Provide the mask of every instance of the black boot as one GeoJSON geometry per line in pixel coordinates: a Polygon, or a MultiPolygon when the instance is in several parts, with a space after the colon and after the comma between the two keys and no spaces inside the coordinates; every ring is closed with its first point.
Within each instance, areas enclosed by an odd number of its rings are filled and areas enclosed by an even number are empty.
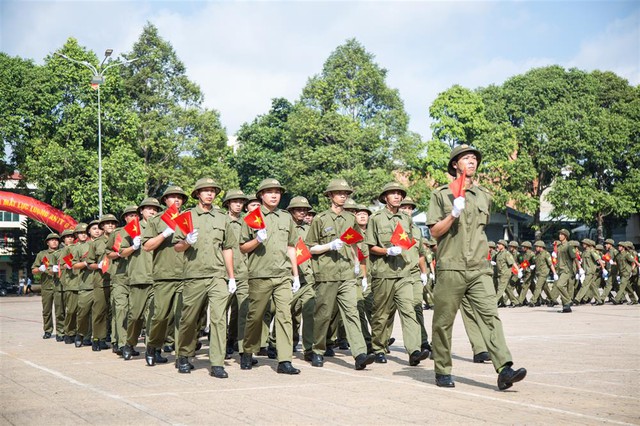
{"type": "Polygon", "coordinates": [[[168,361],[168,359],[162,356],[162,352],[160,349],[156,349],[154,354],[155,356],[155,363],[160,364],[167,363],[168,361]]]}
{"type": "Polygon", "coordinates": [[[187,357],[183,356],[179,356],[177,360],[177,364],[178,372],[182,374],[190,374],[191,372],[190,364],[187,357]]]}
{"type": "Polygon", "coordinates": [[[83,341],[82,336],[78,335],[76,335],[74,341],[75,347],[78,348],[82,347],[83,345],[83,341]]]}
{"type": "Polygon", "coordinates": [[[99,345],[102,350],[105,350],[110,348],[110,347],[107,343],[105,339],[101,339],[100,341],[99,339],[99,345]]]}
{"type": "Polygon", "coordinates": [[[124,360],[131,360],[133,355],[132,354],[132,348],[130,345],[126,344],[123,348],[122,351],[122,355],[124,360]]]}
{"type": "Polygon", "coordinates": [[[155,364],[155,349],[149,346],[146,347],[145,355],[145,359],[148,366],[154,366],[155,364]]]}
{"type": "Polygon", "coordinates": [[[247,352],[245,352],[240,354],[240,359],[241,369],[244,370],[251,370],[253,365],[252,360],[252,354],[247,352]]]}
{"type": "Polygon", "coordinates": [[[98,340],[94,340],[92,343],[92,351],[101,351],[101,346],[100,348],[99,342],[98,340]]]}

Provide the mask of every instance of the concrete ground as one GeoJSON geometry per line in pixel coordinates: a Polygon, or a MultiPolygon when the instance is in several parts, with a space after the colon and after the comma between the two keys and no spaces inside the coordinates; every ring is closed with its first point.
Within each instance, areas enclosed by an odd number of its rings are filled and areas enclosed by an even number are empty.
{"type": "MultiPolygon", "coordinates": [[[[490,364],[480,365],[471,362],[472,354],[461,321],[456,321],[453,346],[456,389],[441,389],[434,385],[433,362],[427,360],[417,367],[409,367],[398,320],[394,332],[396,339],[386,364],[373,364],[363,371],[355,371],[350,353],[339,351],[334,359],[325,358],[325,368],[314,368],[302,360],[299,351],[293,365],[303,370],[299,376],[286,376],[275,374],[276,361],[260,357],[258,366],[249,372],[240,370],[237,355],[227,363],[228,379],[220,380],[209,377],[206,347],[198,353],[193,374],[179,375],[174,368],[172,354],[168,364],[147,368],[142,357],[125,362],[110,351],[93,353],[90,348],[78,348],[42,338],[40,297],[13,297],[0,298],[0,424],[188,424],[470,424],[640,424],[640,308],[633,306],[576,307],[573,314],[560,314],[551,308],[500,309],[500,313],[516,367],[527,367],[527,378],[506,392],[497,391],[495,372],[490,364]]],[[[425,320],[430,327],[432,312],[425,310],[425,320]]]]}

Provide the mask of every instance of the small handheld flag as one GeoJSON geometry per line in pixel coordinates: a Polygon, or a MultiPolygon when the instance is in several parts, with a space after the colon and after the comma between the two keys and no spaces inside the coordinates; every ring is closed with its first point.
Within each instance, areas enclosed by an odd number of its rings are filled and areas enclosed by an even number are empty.
{"type": "Polygon", "coordinates": [[[106,256],[103,258],[101,271],[103,274],[106,273],[109,267],[110,263],[109,258],[106,256]]]}
{"type": "Polygon", "coordinates": [[[178,215],[178,210],[175,204],[173,204],[162,214],[161,218],[167,225],[170,228],[174,230],[176,226],[175,219],[178,215]]]}
{"type": "Polygon", "coordinates": [[[45,255],[42,260],[42,264],[45,265],[46,268],[49,268],[50,264],[50,261],[49,260],[45,255]]]}
{"type": "Polygon", "coordinates": [[[72,262],[73,256],[70,252],[67,256],[63,257],[63,260],[68,267],[70,268],[73,266],[72,262]]]}
{"type": "Polygon", "coordinates": [[[466,172],[466,168],[454,181],[449,184],[449,187],[453,195],[454,199],[462,196],[463,198],[465,195],[465,186],[466,172]]]}
{"type": "Polygon", "coordinates": [[[115,238],[114,244],[112,247],[113,251],[115,252],[119,252],[123,238],[121,234],[119,233],[118,233],[115,238]]]}
{"type": "Polygon", "coordinates": [[[299,239],[295,247],[296,253],[296,259],[297,265],[299,265],[312,258],[310,251],[304,243],[301,237],[299,239]]]}
{"type": "Polygon", "coordinates": [[[364,239],[362,235],[357,231],[351,227],[350,227],[341,235],[340,240],[349,245],[357,243],[363,240],[364,239]]]}
{"type": "Polygon", "coordinates": [[[131,237],[132,238],[134,238],[141,235],[141,231],[139,219],[137,216],[123,228],[131,237]]]}
{"type": "Polygon", "coordinates": [[[250,228],[258,230],[266,228],[266,224],[260,208],[256,208],[255,210],[246,215],[243,219],[250,228]]]}
{"type": "Polygon", "coordinates": [[[404,230],[400,222],[398,222],[394,231],[391,237],[390,242],[395,246],[399,246],[406,250],[412,247],[414,243],[412,241],[404,230]]]}
{"type": "Polygon", "coordinates": [[[364,255],[364,254],[358,246],[357,249],[357,257],[359,262],[361,263],[365,260],[367,256],[364,255]]]}
{"type": "Polygon", "coordinates": [[[175,222],[178,227],[182,230],[185,235],[188,234],[194,230],[193,226],[192,217],[191,211],[186,211],[175,218],[175,222]]]}

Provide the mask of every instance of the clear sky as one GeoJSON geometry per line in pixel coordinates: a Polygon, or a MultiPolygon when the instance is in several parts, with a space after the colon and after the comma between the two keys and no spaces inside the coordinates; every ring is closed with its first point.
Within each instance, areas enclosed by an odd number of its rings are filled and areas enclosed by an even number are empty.
{"type": "Polygon", "coordinates": [[[626,78],[634,85],[640,84],[640,1],[360,1],[356,2],[320,1],[25,1],[0,0],[0,50],[11,55],[32,59],[37,63],[62,46],[68,37],[75,37],[80,44],[100,54],[107,48],[114,48],[114,56],[130,50],[146,22],[156,24],[162,37],[170,42],[186,66],[189,77],[200,85],[205,95],[205,106],[218,110],[230,136],[243,124],[268,111],[272,97],[284,97],[295,102],[309,77],[320,72],[324,62],[332,51],[349,38],[357,38],[388,72],[388,84],[399,90],[411,119],[410,128],[426,137],[430,136],[428,109],[437,94],[457,83],[470,88],[502,83],[506,79],[534,67],[556,64],[588,70],[611,70],[626,78]]]}

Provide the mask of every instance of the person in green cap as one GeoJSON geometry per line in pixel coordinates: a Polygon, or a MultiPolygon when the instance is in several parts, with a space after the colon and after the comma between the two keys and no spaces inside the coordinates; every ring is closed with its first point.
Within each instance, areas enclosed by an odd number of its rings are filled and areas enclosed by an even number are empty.
{"type": "MultiPolygon", "coordinates": [[[[73,258],[75,249],[71,250],[75,244],[76,234],[80,229],[86,236],[86,229],[87,225],[84,223],[80,223],[73,229],[64,231],[61,236],[64,244],[59,256],[62,260],[61,265],[63,269],[61,280],[65,288],[64,297],[65,314],[64,329],[64,344],[71,344],[75,343],[77,331],[78,298],[79,294],[79,271],[73,269],[73,258]]],[[[79,343],[82,344],[82,339],[79,343]]]]}
{"type": "MultiPolygon", "coordinates": [[[[172,237],[175,231],[175,223],[171,228],[162,218],[162,214],[158,213],[150,219],[142,235],[142,244],[145,251],[153,252],[153,290],[154,295],[153,312],[146,335],[146,343],[145,360],[148,366],[154,366],[159,363],[165,363],[169,360],[161,355],[162,346],[169,333],[170,321],[173,317],[174,328],[179,326],[181,305],[182,282],[185,262],[183,253],[179,253],[174,250],[174,242],[172,237]]],[[[187,194],[178,186],[170,186],[164,192],[160,200],[168,208],[174,205],[178,212],[170,220],[174,219],[179,215],[180,209],[187,200],[187,194]]]]}
{"type": "Polygon", "coordinates": [[[506,249],[508,243],[504,240],[499,240],[497,243],[497,253],[495,257],[495,261],[496,279],[498,283],[498,289],[496,294],[497,298],[497,304],[500,306],[506,306],[505,294],[513,306],[518,304],[518,300],[511,288],[510,283],[513,277],[517,278],[522,273],[518,270],[517,274],[513,274],[513,267],[517,268],[516,262],[511,252],[506,249]]]}
{"type": "MultiPolygon", "coordinates": [[[[249,290],[248,283],[248,260],[246,255],[240,251],[238,244],[232,248],[233,252],[233,261],[234,273],[237,289],[230,297],[227,309],[229,312],[229,316],[226,353],[229,357],[234,351],[234,346],[238,345],[239,352],[242,352],[241,347],[241,343],[244,337],[244,330],[246,322],[246,317],[248,309],[248,294],[249,290]]],[[[243,212],[244,206],[249,200],[248,196],[240,189],[231,189],[226,192],[222,205],[227,211],[231,225],[237,239],[239,240],[242,223],[243,212]]]]}
{"type": "MultiPolygon", "coordinates": [[[[92,351],[98,351],[109,348],[106,342],[109,315],[111,304],[111,277],[115,274],[117,267],[112,260],[108,259],[107,247],[109,239],[114,232],[118,224],[117,218],[112,214],[107,214],[100,217],[99,226],[103,231],[103,235],[92,241],[89,247],[89,253],[87,257],[88,268],[96,272],[96,278],[94,282],[94,301],[92,311],[92,328],[93,332],[92,347],[92,351]]],[[[118,348],[117,326],[111,330],[114,334],[113,344],[115,350],[118,348]]]]}
{"type": "Polygon", "coordinates": [[[563,307],[560,312],[564,313],[568,313],[572,312],[571,305],[572,295],[570,292],[570,282],[574,277],[574,267],[576,256],[575,248],[569,244],[570,231],[566,229],[559,230],[559,239],[560,243],[557,246],[557,257],[558,261],[556,267],[559,278],[554,287],[555,292],[552,298],[554,302],[557,298],[559,293],[563,307]]]}
{"type": "Polygon", "coordinates": [[[585,273],[581,288],[576,297],[576,300],[580,303],[586,302],[587,303],[594,299],[594,304],[599,305],[603,305],[598,287],[598,270],[601,269],[606,270],[600,256],[595,249],[595,243],[593,240],[584,238],[581,243],[583,244],[584,250],[582,254],[582,267],[585,273]]]}
{"type": "MultiPolygon", "coordinates": [[[[315,293],[314,286],[315,283],[312,266],[310,261],[306,261],[298,265],[298,274],[300,278],[301,287],[299,291],[294,294],[291,306],[291,310],[293,329],[293,347],[295,348],[301,339],[305,360],[309,361],[312,355],[312,349],[314,334],[315,293]]],[[[312,209],[306,197],[298,196],[292,198],[287,208],[295,223],[297,236],[304,241],[309,231],[309,226],[304,220],[308,211],[312,209]]],[[[296,257],[302,254],[296,250],[296,257]]]]}
{"type": "Polygon", "coordinates": [[[386,183],[377,199],[386,206],[371,215],[364,242],[369,246],[372,280],[371,287],[374,297],[372,324],[372,347],[377,363],[386,363],[385,349],[388,344],[386,329],[390,316],[396,308],[400,316],[404,344],[409,357],[409,366],[415,366],[429,357],[430,352],[428,348],[421,349],[421,337],[420,326],[415,315],[412,270],[413,265],[407,249],[392,243],[393,235],[398,234],[399,238],[409,240],[409,236],[414,235],[414,225],[410,217],[399,210],[402,201],[406,196],[406,189],[397,182],[386,183]]]}
{"type": "Polygon", "coordinates": [[[451,376],[452,361],[451,356],[451,344],[453,324],[462,299],[466,296],[478,319],[489,332],[491,338],[486,341],[491,360],[498,374],[497,384],[499,390],[504,390],[524,379],[527,373],[524,367],[514,371],[511,355],[506,343],[502,326],[498,313],[491,273],[491,265],[487,257],[487,241],[485,229],[489,221],[491,196],[487,190],[477,185],[473,180],[482,157],[478,150],[463,143],[451,151],[448,167],[449,174],[455,178],[461,176],[465,179],[466,195],[455,198],[448,185],[441,186],[432,193],[426,221],[432,235],[438,242],[436,273],[438,281],[434,291],[435,308],[432,322],[433,354],[437,386],[454,388],[455,384],[451,376]]]}
{"type": "MultiPolygon", "coordinates": [[[[49,339],[52,335],[54,324],[53,320],[54,298],[55,288],[60,285],[58,275],[59,270],[58,259],[58,249],[60,240],[60,236],[55,233],[51,233],[46,237],[45,242],[47,249],[40,251],[36,256],[31,268],[34,275],[40,274],[43,327],[44,331],[43,339],[49,339]]],[[[55,304],[56,331],[57,335],[63,335],[64,310],[61,304],[55,304]]]]}
{"type": "MultiPolygon", "coordinates": [[[[70,310],[66,303],[68,289],[67,282],[69,274],[69,269],[62,257],[69,254],[67,247],[73,244],[74,240],[72,229],[65,229],[60,235],[61,239],[61,243],[57,252],[58,260],[57,264],[58,268],[59,285],[55,288],[54,305],[61,305],[61,318],[56,312],[56,321],[61,320],[59,332],[56,324],[56,341],[73,343],[72,339],[67,339],[66,328],[66,321],[67,315],[70,310]]],[[[77,307],[77,292],[75,306],[77,307]]]]}
{"type": "Polygon", "coordinates": [[[553,280],[557,282],[558,276],[550,254],[546,249],[544,241],[538,240],[534,244],[536,254],[535,254],[533,266],[535,266],[534,271],[535,272],[534,291],[529,305],[530,307],[541,306],[542,303],[540,299],[543,289],[545,292],[547,301],[551,301],[553,293],[547,282],[550,272],[553,274],[553,280]]]}
{"type": "Polygon", "coordinates": [[[636,299],[640,297],[640,286],[639,282],[640,274],[640,263],[638,259],[638,253],[635,248],[634,244],[630,241],[627,241],[627,247],[629,252],[632,256],[634,260],[634,265],[630,279],[630,291],[635,294],[636,299]]]}
{"type": "Polygon", "coordinates": [[[618,242],[618,254],[616,261],[619,272],[619,288],[614,299],[611,302],[616,305],[626,302],[626,296],[628,295],[630,305],[634,305],[639,302],[630,286],[630,281],[633,270],[637,267],[635,258],[634,257],[630,250],[629,242],[618,242]]]}
{"type": "Polygon", "coordinates": [[[173,237],[174,251],[185,254],[182,300],[182,311],[176,345],[177,365],[179,373],[190,373],[193,367],[188,358],[195,356],[199,318],[208,303],[210,314],[209,328],[210,332],[209,359],[211,365],[210,376],[222,379],[229,377],[224,367],[226,343],[226,308],[230,294],[235,293],[237,287],[234,275],[233,258],[233,247],[238,245],[238,241],[228,216],[213,207],[213,201],[222,189],[211,177],[198,179],[191,194],[192,198],[198,200],[198,204],[190,210],[193,228],[189,233],[178,227],[173,237]]]}
{"type": "Polygon", "coordinates": [[[122,351],[123,360],[129,360],[141,354],[135,349],[143,326],[143,317],[148,325],[150,321],[149,316],[153,302],[153,278],[152,274],[153,264],[153,258],[152,253],[141,249],[142,243],[142,235],[147,227],[149,222],[162,208],[157,198],[150,197],[143,199],[136,211],[141,216],[140,224],[140,235],[133,238],[128,235],[124,238],[117,253],[122,258],[128,259],[127,272],[127,282],[129,289],[129,310],[127,318],[126,341],[122,351]]]}
{"type": "Polygon", "coordinates": [[[296,264],[296,252],[297,234],[294,221],[288,212],[277,208],[285,189],[276,179],[267,178],[260,183],[255,195],[261,199],[260,213],[265,226],[258,229],[250,228],[246,222],[241,225],[240,250],[248,255],[249,283],[249,307],[241,356],[241,370],[251,370],[253,362],[253,354],[259,351],[261,342],[263,318],[268,304],[272,299],[275,310],[276,346],[278,363],[277,374],[299,375],[300,371],[291,365],[293,341],[292,337],[291,306],[292,294],[300,290],[300,281],[296,264]]]}
{"type": "Polygon", "coordinates": [[[616,261],[618,253],[614,239],[609,238],[605,240],[604,248],[605,250],[603,257],[608,274],[607,278],[605,280],[605,286],[603,290],[602,297],[603,301],[607,300],[607,297],[611,302],[614,297],[612,293],[613,285],[618,276],[618,267],[616,261]]]}
{"type": "MultiPolygon", "coordinates": [[[[362,332],[367,346],[368,353],[372,351],[370,324],[372,316],[373,302],[373,294],[368,283],[370,279],[370,267],[368,247],[364,240],[356,244],[365,260],[365,269],[360,271],[360,275],[357,278],[357,306],[359,314],[362,332]]],[[[372,213],[370,209],[361,204],[357,204],[355,215],[355,219],[357,226],[356,230],[362,235],[366,235],[366,231],[369,219],[372,213]]]]}
{"type": "Polygon", "coordinates": [[[522,306],[529,303],[527,299],[527,296],[530,290],[534,280],[534,273],[535,267],[533,247],[530,241],[524,241],[521,245],[523,251],[521,255],[522,259],[521,264],[523,273],[521,291],[518,298],[518,304],[522,306]]]}
{"type": "Polygon", "coordinates": [[[94,301],[94,283],[98,277],[93,269],[88,268],[88,258],[90,247],[93,241],[101,236],[102,232],[99,227],[99,220],[93,220],[85,228],[85,236],[81,232],[77,234],[78,243],[74,247],[75,250],[73,262],[73,268],[79,272],[79,293],[78,297],[77,332],[75,342],[75,347],[92,346],[91,333],[92,335],[92,312],[94,301]]]}
{"type": "MultiPolygon", "coordinates": [[[[305,240],[313,257],[311,262],[316,283],[316,295],[312,354],[311,361],[313,367],[323,367],[327,336],[335,305],[337,304],[355,363],[355,370],[362,370],[374,361],[374,355],[367,355],[367,348],[362,332],[357,305],[356,278],[362,270],[366,269],[366,264],[358,259],[357,252],[353,245],[345,243],[340,237],[348,231],[352,232],[357,227],[354,214],[344,210],[345,203],[353,190],[345,179],[331,179],[323,194],[329,198],[331,205],[328,209],[320,213],[314,218],[305,240]]],[[[351,239],[356,235],[349,232],[351,239]]]]}
{"type": "Polygon", "coordinates": [[[509,278],[507,290],[506,292],[511,302],[510,308],[513,308],[522,306],[519,302],[519,297],[522,287],[522,279],[524,276],[524,272],[520,266],[522,259],[519,249],[520,245],[517,241],[509,241],[508,246],[508,250],[511,254],[513,258],[515,268],[519,271],[516,273],[508,274],[509,278]]]}

